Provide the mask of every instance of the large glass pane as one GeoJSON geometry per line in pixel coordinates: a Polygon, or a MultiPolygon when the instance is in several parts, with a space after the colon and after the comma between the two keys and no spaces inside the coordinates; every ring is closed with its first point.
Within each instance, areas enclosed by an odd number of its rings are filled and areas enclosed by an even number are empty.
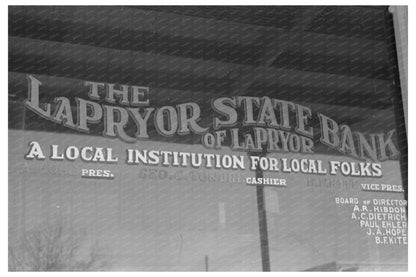
{"type": "Polygon", "coordinates": [[[122,6],[10,6],[9,11],[9,269],[14,271],[77,270],[139,271],[381,271],[407,270],[407,146],[396,64],[393,25],[387,7],[365,6],[250,6],[122,6]]]}

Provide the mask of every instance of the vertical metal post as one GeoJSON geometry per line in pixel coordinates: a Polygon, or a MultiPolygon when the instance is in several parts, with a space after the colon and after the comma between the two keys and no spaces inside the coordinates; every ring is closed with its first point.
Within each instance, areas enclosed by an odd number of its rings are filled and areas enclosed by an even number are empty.
{"type": "MultiPolygon", "coordinates": [[[[256,186],[257,200],[258,215],[259,219],[260,243],[261,248],[262,268],[263,271],[270,271],[270,261],[269,252],[268,237],[267,216],[265,208],[264,191],[264,186],[256,186]]],[[[263,172],[258,165],[256,172],[256,178],[263,178],[263,172]]]]}
{"type": "Polygon", "coordinates": [[[208,255],[205,255],[205,271],[208,272],[209,270],[209,264],[208,255]]]}

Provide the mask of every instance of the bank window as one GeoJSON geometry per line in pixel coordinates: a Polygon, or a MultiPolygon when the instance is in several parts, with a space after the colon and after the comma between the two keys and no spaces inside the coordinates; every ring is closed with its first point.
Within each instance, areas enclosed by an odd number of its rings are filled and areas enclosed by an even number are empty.
{"type": "Polygon", "coordinates": [[[396,55],[392,16],[386,6],[93,6],[9,6],[9,271],[81,270],[128,271],[407,271],[407,142],[396,55]]]}

